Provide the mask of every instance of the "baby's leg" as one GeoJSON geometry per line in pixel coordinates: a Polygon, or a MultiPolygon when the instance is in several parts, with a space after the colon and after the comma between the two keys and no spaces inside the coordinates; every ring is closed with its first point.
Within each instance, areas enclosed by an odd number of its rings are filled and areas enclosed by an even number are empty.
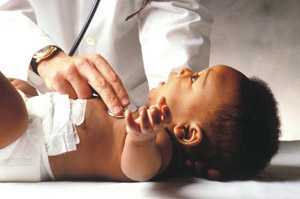
{"type": "Polygon", "coordinates": [[[28,121],[28,116],[25,104],[23,100],[17,91],[7,78],[0,72],[0,149],[4,148],[13,142],[25,132],[27,127],[28,121]]]}
{"type": "Polygon", "coordinates": [[[8,79],[10,82],[15,88],[16,89],[22,91],[26,96],[28,98],[35,96],[39,95],[38,94],[37,90],[33,87],[27,82],[19,79],[9,78],[8,79]]]}

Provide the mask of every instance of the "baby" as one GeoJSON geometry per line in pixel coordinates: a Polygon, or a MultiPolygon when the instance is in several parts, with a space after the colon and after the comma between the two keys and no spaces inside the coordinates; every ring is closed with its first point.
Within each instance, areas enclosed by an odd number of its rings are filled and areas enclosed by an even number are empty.
{"type": "MultiPolygon", "coordinates": [[[[1,73],[0,82],[0,181],[10,181],[19,180],[34,181],[55,179],[56,180],[89,180],[144,181],[182,175],[204,177],[215,180],[225,180],[246,179],[257,175],[269,162],[278,149],[278,139],[280,132],[276,101],[267,85],[261,80],[254,78],[250,79],[238,71],[228,66],[218,65],[196,73],[187,68],[183,68],[180,72],[172,72],[169,76],[168,81],[150,91],[147,104],[134,113],[127,111],[123,120],[108,116],[106,107],[100,99],[76,100],[71,100],[64,96],[54,93],[31,98],[21,97],[12,85],[1,73]]],[[[34,95],[34,89],[25,88],[12,81],[15,87],[20,89],[27,95],[34,95]]]]}

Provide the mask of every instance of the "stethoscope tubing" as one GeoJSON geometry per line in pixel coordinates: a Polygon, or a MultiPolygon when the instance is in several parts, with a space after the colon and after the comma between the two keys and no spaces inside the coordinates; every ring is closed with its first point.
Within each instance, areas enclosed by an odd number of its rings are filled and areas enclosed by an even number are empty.
{"type": "MultiPolygon", "coordinates": [[[[91,10],[84,25],[81,30],[79,34],[76,38],[68,54],[69,56],[73,56],[77,50],[87,30],[90,25],[91,21],[92,21],[97,10],[101,0],[95,0],[91,10]]],[[[93,95],[99,96],[97,92],[92,88],[93,95]]]]}
{"type": "MultiPolygon", "coordinates": [[[[86,21],[79,34],[75,40],[68,54],[69,56],[73,56],[77,50],[86,32],[87,31],[90,24],[93,19],[95,14],[97,10],[101,0],[95,0],[94,3],[94,4],[88,16],[86,21]]],[[[113,117],[118,118],[124,118],[124,112],[120,115],[116,115],[109,111],[108,110],[108,114],[113,117]]],[[[96,96],[100,97],[98,93],[92,88],[93,95],[96,96]]]]}
{"type": "Polygon", "coordinates": [[[71,48],[68,54],[69,56],[73,56],[77,50],[90,24],[93,19],[95,14],[97,10],[101,0],[95,0],[94,4],[88,16],[87,20],[84,25],[79,34],[75,40],[72,47],[71,48]]]}

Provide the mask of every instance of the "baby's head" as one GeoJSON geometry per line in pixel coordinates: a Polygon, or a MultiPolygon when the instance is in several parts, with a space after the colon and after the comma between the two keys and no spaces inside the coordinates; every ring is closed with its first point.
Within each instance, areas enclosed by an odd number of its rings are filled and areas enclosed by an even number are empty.
{"type": "Polygon", "coordinates": [[[240,72],[230,67],[221,65],[209,68],[200,72],[195,73],[186,68],[177,73],[175,72],[171,73],[167,82],[152,90],[149,95],[149,104],[154,104],[160,96],[164,96],[171,111],[172,117],[172,123],[168,126],[169,131],[173,132],[183,154],[184,171],[196,175],[218,180],[224,180],[245,179],[257,175],[270,161],[272,157],[277,151],[279,142],[280,126],[277,110],[277,105],[273,95],[267,84],[256,78],[248,78],[240,72]]]}

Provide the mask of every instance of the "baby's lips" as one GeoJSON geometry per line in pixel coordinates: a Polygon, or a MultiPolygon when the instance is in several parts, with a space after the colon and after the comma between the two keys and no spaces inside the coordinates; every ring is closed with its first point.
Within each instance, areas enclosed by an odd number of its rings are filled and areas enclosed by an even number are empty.
{"type": "Polygon", "coordinates": [[[192,71],[188,66],[184,65],[181,66],[177,67],[176,67],[171,70],[170,73],[177,73],[177,74],[182,72],[183,71],[188,71],[192,72],[192,71]]]}
{"type": "Polygon", "coordinates": [[[183,76],[184,74],[184,76],[192,74],[194,72],[189,68],[182,68],[182,69],[178,74],[178,76],[183,76]]]}

